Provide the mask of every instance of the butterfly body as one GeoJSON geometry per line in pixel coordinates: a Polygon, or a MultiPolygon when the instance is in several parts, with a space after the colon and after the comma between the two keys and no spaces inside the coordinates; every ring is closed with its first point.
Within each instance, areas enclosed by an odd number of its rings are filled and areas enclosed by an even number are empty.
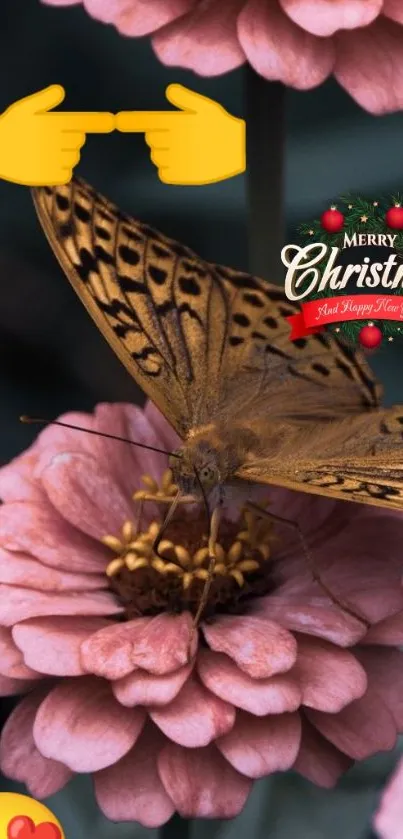
{"type": "Polygon", "coordinates": [[[331,497],[403,510],[403,407],[380,408],[381,389],[363,356],[327,332],[291,342],[287,317],[299,311],[280,288],[243,272],[208,263],[187,248],[124,213],[80,179],[74,178],[67,186],[33,189],[35,205],[46,235],[64,271],[95,322],[129,372],[165,416],[181,439],[180,457],[171,459],[175,480],[183,491],[199,497],[202,491],[216,500],[255,485],[272,485],[331,497]]]}

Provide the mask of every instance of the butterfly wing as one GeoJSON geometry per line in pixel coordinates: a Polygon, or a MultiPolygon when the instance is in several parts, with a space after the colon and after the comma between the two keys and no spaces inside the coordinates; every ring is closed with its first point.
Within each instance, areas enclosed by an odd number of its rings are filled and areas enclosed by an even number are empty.
{"type": "Polygon", "coordinates": [[[380,389],[364,359],[331,336],[320,334],[293,342],[289,340],[290,328],[285,318],[298,310],[286,298],[282,289],[244,273],[205,262],[190,250],[122,212],[80,179],[75,178],[66,186],[33,189],[34,202],[45,233],[64,271],[92,317],[122,362],[183,439],[194,429],[215,418],[219,421],[250,412],[254,416],[295,418],[305,422],[313,417],[327,419],[372,409],[379,403],[380,389]]]}
{"type": "MultiPolygon", "coordinates": [[[[249,481],[286,487],[292,489],[331,497],[403,510],[403,406],[379,410],[326,423],[301,425],[293,424],[278,427],[275,435],[280,444],[272,449],[272,456],[251,457],[237,473],[238,477],[249,481]]],[[[262,453],[269,448],[262,440],[262,453]]]]}

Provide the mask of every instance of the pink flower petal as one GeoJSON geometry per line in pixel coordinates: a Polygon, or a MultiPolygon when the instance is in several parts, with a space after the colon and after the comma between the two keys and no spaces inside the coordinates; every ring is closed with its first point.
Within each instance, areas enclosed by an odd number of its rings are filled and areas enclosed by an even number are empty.
{"type": "Polygon", "coordinates": [[[198,2],[194,10],[168,25],[155,34],[152,40],[154,49],[159,59],[165,64],[171,66],[178,66],[190,69],[202,76],[212,76],[230,71],[244,63],[245,56],[238,42],[236,31],[236,17],[245,0],[228,0],[221,2],[214,0],[204,0],[203,4],[198,2]]]}
{"type": "Polygon", "coordinates": [[[128,4],[119,0],[84,0],[88,12],[98,19],[115,25],[121,34],[129,36],[143,36],[151,33],[175,19],[181,16],[191,9],[194,4],[195,0],[147,0],[146,4],[141,0],[133,0],[128,4]]]}
{"type": "Polygon", "coordinates": [[[233,730],[218,739],[216,745],[224,756],[236,770],[250,778],[260,778],[277,771],[284,771],[290,769],[297,756],[300,742],[301,726],[299,714],[295,713],[262,718],[239,712],[233,730]]]}
{"type": "Polygon", "coordinates": [[[296,660],[297,644],[292,634],[273,622],[259,617],[227,616],[221,616],[213,623],[203,625],[203,633],[211,649],[225,653],[233,659],[241,670],[247,673],[253,678],[266,678],[276,673],[285,672],[290,669],[296,660]]]}
{"type": "Polygon", "coordinates": [[[401,110],[403,106],[403,78],[400,71],[403,60],[403,41],[401,27],[390,20],[379,18],[374,24],[354,32],[346,32],[338,35],[334,75],[338,81],[358,103],[363,108],[373,114],[383,114],[401,110]]]}
{"type": "Polygon", "coordinates": [[[237,668],[234,662],[225,655],[205,650],[200,650],[197,661],[198,669],[201,679],[207,688],[224,700],[257,716],[264,716],[269,713],[279,714],[296,710],[300,706],[301,695],[299,687],[296,681],[288,675],[280,675],[267,679],[255,680],[237,668]]]}
{"type": "Polygon", "coordinates": [[[40,0],[47,5],[60,6],[64,6],[77,5],[83,1],[81,0],[40,0]]]}
{"type": "Polygon", "coordinates": [[[302,727],[302,737],[298,756],[294,764],[293,769],[319,787],[329,788],[334,787],[340,776],[346,772],[353,763],[352,759],[338,750],[315,729],[305,718],[302,727]]]}
{"type": "Polygon", "coordinates": [[[315,639],[300,635],[298,639],[298,653],[297,662],[292,672],[297,678],[301,687],[303,705],[330,713],[336,713],[352,701],[363,696],[367,688],[367,680],[365,670],[351,653],[319,639],[315,639]]]}
{"type": "Polygon", "coordinates": [[[42,470],[41,480],[50,500],[57,511],[78,530],[96,539],[100,539],[107,534],[118,534],[124,522],[133,519],[134,507],[116,484],[111,481],[111,477],[107,470],[103,470],[97,460],[89,455],[70,452],[66,452],[54,456],[48,466],[42,470]]]}
{"type": "Polygon", "coordinates": [[[403,652],[399,650],[372,647],[357,649],[356,654],[367,673],[370,686],[378,693],[393,716],[398,732],[403,731],[403,652]]]}
{"type": "Polygon", "coordinates": [[[0,671],[1,675],[6,676],[11,679],[37,679],[39,673],[29,667],[24,663],[23,655],[14,642],[10,629],[0,626],[0,671]]]}
{"type": "Polygon", "coordinates": [[[58,616],[30,619],[14,626],[12,633],[15,642],[24,655],[25,662],[41,673],[56,676],[78,676],[86,673],[81,661],[80,652],[81,645],[89,636],[108,624],[107,619],[92,617],[69,617],[58,616]]]}
{"type": "Polygon", "coordinates": [[[203,747],[231,729],[235,720],[235,710],[233,706],[223,701],[211,693],[193,678],[189,678],[178,695],[170,704],[160,708],[150,708],[149,713],[151,718],[167,737],[180,745],[190,748],[203,747]]]}
{"type": "Polygon", "coordinates": [[[248,60],[257,72],[270,80],[281,81],[290,86],[300,89],[308,89],[320,84],[326,79],[332,70],[334,61],[334,49],[331,41],[315,37],[292,22],[280,9],[276,3],[263,0],[248,0],[238,18],[238,34],[240,43],[248,60]]]}
{"type": "Polygon", "coordinates": [[[0,697],[18,695],[22,695],[32,689],[34,683],[32,680],[14,679],[1,675],[0,676],[0,697]]]}
{"type": "Polygon", "coordinates": [[[399,23],[403,23],[403,9],[402,5],[401,0],[384,0],[383,9],[383,14],[386,16],[399,23]]]}
{"type": "Polygon", "coordinates": [[[7,551],[0,548],[0,583],[9,583],[46,592],[68,591],[75,592],[95,590],[107,587],[107,578],[105,574],[85,574],[71,573],[56,569],[50,568],[42,563],[26,554],[7,551]]]}
{"type": "Polygon", "coordinates": [[[171,673],[160,676],[153,675],[143,670],[138,670],[112,683],[112,689],[115,696],[121,704],[127,707],[133,707],[137,705],[165,705],[172,701],[179,692],[191,672],[193,665],[189,664],[171,673]]]}
{"type": "Polygon", "coordinates": [[[126,709],[115,700],[107,683],[92,677],[83,677],[79,679],[66,679],[54,688],[40,706],[34,724],[34,740],[41,753],[46,757],[61,760],[75,772],[91,772],[110,766],[126,754],[135,743],[144,725],[145,713],[143,709],[126,709]]]}
{"type": "Polygon", "coordinates": [[[401,839],[401,830],[403,822],[403,760],[401,758],[392,777],[389,781],[382,795],[379,807],[374,819],[374,827],[380,839],[401,839]]]}
{"type": "Polygon", "coordinates": [[[123,678],[138,667],[157,676],[176,671],[188,663],[192,620],[190,613],[183,613],[177,616],[161,614],[153,618],[138,618],[122,624],[116,624],[101,630],[82,645],[82,660],[88,671],[109,679],[123,678]]]}
{"type": "Polygon", "coordinates": [[[0,769],[6,776],[26,785],[31,796],[40,799],[45,798],[56,793],[66,785],[72,776],[72,771],[58,761],[45,758],[37,749],[33,737],[33,725],[37,711],[43,699],[49,688],[45,687],[31,694],[20,702],[11,714],[3,728],[0,744],[0,769]]]}
{"type": "Polygon", "coordinates": [[[175,809],[171,800],[164,788],[157,771],[157,755],[165,739],[157,730],[148,725],[143,731],[133,749],[116,764],[95,774],[94,779],[95,795],[100,808],[107,818],[114,822],[127,821],[135,821],[148,828],[158,827],[168,821],[175,809]]]}
{"type": "Polygon", "coordinates": [[[251,786],[251,781],[238,773],[220,754],[213,744],[202,749],[187,749],[169,742],[161,751],[158,758],[158,771],[164,787],[180,815],[185,818],[216,818],[228,819],[234,817],[240,813],[247,799],[251,786]]]}
{"type": "Polygon", "coordinates": [[[89,594],[81,594],[71,593],[63,595],[51,594],[12,586],[0,585],[0,623],[4,625],[9,626],[33,617],[62,615],[105,616],[118,614],[124,610],[117,605],[112,594],[105,592],[93,592],[89,594]]]}
{"type": "Polygon", "coordinates": [[[31,554],[46,565],[70,572],[100,573],[106,568],[108,553],[103,545],[97,544],[74,529],[48,504],[38,504],[30,502],[14,502],[0,506],[0,529],[3,548],[13,551],[25,551],[31,554]]]}
{"type": "Polygon", "coordinates": [[[41,502],[44,498],[44,492],[40,485],[35,479],[33,474],[38,454],[37,455],[36,442],[31,447],[8,463],[0,468],[0,497],[4,502],[25,501],[41,502]]]}
{"type": "Polygon", "coordinates": [[[306,709],[306,716],[322,735],[345,754],[357,760],[362,760],[380,751],[387,751],[394,747],[396,740],[396,726],[392,715],[378,694],[373,690],[369,688],[363,698],[356,700],[337,714],[329,714],[319,711],[306,709]]]}
{"type": "Polygon", "coordinates": [[[383,620],[369,628],[368,632],[360,642],[361,644],[395,646],[403,645],[403,611],[383,620]]]}
{"type": "Polygon", "coordinates": [[[383,0],[368,0],[364,3],[360,0],[310,0],[280,0],[281,6],[287,14],[296,24],[314,35],[322,37],[333,35],[338,29],[353,29],[371,24],[382,10],[383,0]]]}
{"type": "Polygon", "coordinates": [[[349,647],[356,643],[365,635],[367,628],[363,623],[338,608],[328,600],[323,597],[285,595],[271,595],[261,599],[253,605],[254,613],[262,615],[278,623],[289,630],[323,638],[333,642],[341,647],[349,647]]]}

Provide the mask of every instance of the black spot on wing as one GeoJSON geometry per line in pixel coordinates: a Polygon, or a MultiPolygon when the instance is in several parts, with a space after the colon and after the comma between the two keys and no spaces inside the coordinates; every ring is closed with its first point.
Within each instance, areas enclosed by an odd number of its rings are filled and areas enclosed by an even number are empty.
{"type": "Polygon", "coordinates": [[[76,200],[74,203],[74,212],[77,217],[81,222],[86,223],[90,222],[91,215],[89,211],[78,202],[76,200]]]}
{"type": "Polygon", "coordinates": [[[55,197],[57,206],[60,211],[64,212],[68,210],[70,205],[68,198],[56,192],[55,197]]]}
{"type": "Polygon", "coordinates": [[[117,280],[119,287],[123,293],[135,293],[143,295],[147,295],[148,291],[143,282],[134,279],[125,275],[117,274],[117,280]]]}
{"type": "Polygon", "coordinates": [[[250,321],[248,317],[245,314],[241,313],[237,313],[233,315],[233,321],[238,325],[243,327],[247,327],[250,326],[250,321]]]}
{"type": "Polygon", "coordinates": [[[76,266],[76,270],[78,274],[84,283],[88,281],[91,271],[96,272],[98,269],[97,262],[93,255],[85,247],[81,247],[79,252],[80,260],[80,264],[76,266]]]}
{"type": "Polygon", "coordinates": [[[140,256],[137,250],[134,249],[125,245],[119,245],[118,250],[118,254],[121,259],[128,264],[134,266],[138,264],[140,260],[140,256]]]}
{"type": "Polygon", "coordinates": [[[312,368],[313,370],[321,375],[326,377],[330,375],[330,370],[324,365],[316,362],[312,364],[312,368]]]}
{"type": "Polygon", "coordinates": [[[248,304],[256,308],[263,308],[265,305],[264,301],[256,294],[252,292],[247,292],[243,294],[243,301],[248,304]]]}
{"type": "Polygon", "coordinates": [[[161,286],[164,285],[167,280],[167,275],[168,277],[167,271],[160,268],[154,265],[150,264],[148,267],[148,273],[152,280],[157,284],[161,286]]]}
{"type": "Polygon", "coordinates": [[[181,291],[185,294],[192,296],[197,296],[201,294],[200,286],[194,278],[190,277],[180,276],[178,281],[181,291]]]}
{"type": "Polygon", "coordinates": [[[97,237],[101,239],[106,241],[110,241],[111,239],[111,235],[110,231],[106,228],[96,224],[95,229],[95,233],[97,237]]]}
{"type": "Polygon", "coordinates": [[[107,265],[113,265],[115,261],[114,256],[109,253],[100,245],[96,245],[94,249],[97,260],[107,265]]]}

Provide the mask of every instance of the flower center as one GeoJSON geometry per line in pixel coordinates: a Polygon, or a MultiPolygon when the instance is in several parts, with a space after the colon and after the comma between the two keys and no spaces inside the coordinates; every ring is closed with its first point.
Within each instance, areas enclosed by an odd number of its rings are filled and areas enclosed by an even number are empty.
{"type": "Polygon", "coordinates": [[[220,525],[219,540],[215,545],[216,561],[211,573],[205,510],[194,504],[187,509],[189,501],[182,502],[166,528],[156,551],[154,545],[164,521],[164,515],[177,490],[172,481],[172,473],[169,469],[163,475],[161,487],[148,474],[142,478],[145,488],[134,493],[133,499],[140,503],[137,522],[127,521],[123,524],[120,536],[106,535],[102,540],[115,554],[107,566],[106,571],[111,587],[124,607],[127,619],[142,615],[154,615],[164,611],[178,613],[186,610],[196,615],[206,583],[212,577],[203,618],[209,617],[218,612],[242,612],[249,597],[266,594],[272,587],[268,570],[268,561],[271,555],[272,523],[244,509],[236,522],[223,519],[220,525]],[[151,501],[163,508],[160,516],[147,525],[142,525],[143,506],[151,501]]]}

